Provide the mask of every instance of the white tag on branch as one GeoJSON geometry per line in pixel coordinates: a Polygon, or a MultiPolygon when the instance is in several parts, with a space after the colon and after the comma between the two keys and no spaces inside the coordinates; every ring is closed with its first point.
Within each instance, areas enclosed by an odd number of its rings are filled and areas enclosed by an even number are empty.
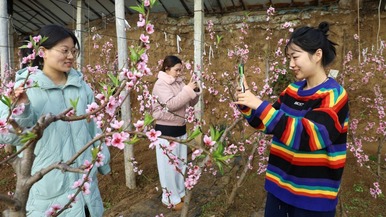
{"type": "Polygon", "coordinates": [[[124,20],[125,24],[126,30],[131,28],[130,24],[128,23],[126,19],[124,20]]]}
{"type": "Polygon", "coordinates": [[[181,39],[179,35],[177,35],[177,40],[176,38],[177,42],[177,50],[179,54],[182,50],[181,46],[180,48],[180,43],[181,39]]]}

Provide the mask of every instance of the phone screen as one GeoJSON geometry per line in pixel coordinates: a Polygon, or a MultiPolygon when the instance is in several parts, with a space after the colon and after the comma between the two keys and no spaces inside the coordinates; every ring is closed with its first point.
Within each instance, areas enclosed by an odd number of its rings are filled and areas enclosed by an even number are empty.
{"type": "Polygon", "coordinates": [[[244,64],[242,63],[240,63],[238,67],[239,75],[239,86],[241,87],[241,91],[244,92],[245,92],[244,81],[244,64]]]}

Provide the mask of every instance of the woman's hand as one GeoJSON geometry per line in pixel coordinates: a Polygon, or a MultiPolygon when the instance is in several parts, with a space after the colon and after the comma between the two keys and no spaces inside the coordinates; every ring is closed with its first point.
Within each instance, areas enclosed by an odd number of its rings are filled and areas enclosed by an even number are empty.
{"type": "Polygon", "coordinates": [[[18,105],[22,103],[26,104],[30,102],[29,101],[28,97],[26,93],[26,88],[24,86],[24,82],[20,84],[19,87],[18,87],[14,90],[15,94],[15,98],[18,99],[17,104],[18,105]]]}
{"type": "Polygon", "coordinates": [[[236,89],[236,100],[235,104],[243,105],[253,109],[256,109],[261,105],[262,101],[261,99],[260,99],[251,92],[246,81],[245,77],[244,76],[244,82],[245,92],[242,92],[242,88],[238,85],[238,86],[236,89]]]}
{"type": "Polygon", "coordinates": [[[190,80],[188,84],[186,85],[192,88],[195,92],[199,92],[200,90],[199,86],[198,85],[196,79],[195,81],[195,76],[193,75],[190,80]]]}

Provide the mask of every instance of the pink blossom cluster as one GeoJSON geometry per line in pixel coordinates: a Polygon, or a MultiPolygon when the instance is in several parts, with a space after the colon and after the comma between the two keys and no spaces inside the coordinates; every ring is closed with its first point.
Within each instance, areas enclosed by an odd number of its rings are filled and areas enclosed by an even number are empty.
{"type": "Polygon", "coordinates": [[[212,20],[208,20],[206,29],[209,33],[209,35],[211,40],[215,40],[214,39],[215,32],[213,28],[214,25],[212,20]]]}
{"type": "Polygon", "coordinates": [[[90,177],[86,174],[84,174],[82,178],[78,180],[73,183],[72,189],[80,188],[83,194],[86,195],[90,194],[91,193],[90,188],[90,183],[92,182],[92,178],[90,177]]]}
{"type": "Polygon", "coordinates": [[[185,180],[185,187],[189,190],[190,190],[197,184],[199,179],[200,179],[201,174],[201,170],[199,166],[195,165],[191,164],[193,163],[188,163],[187,172],[187,174],[185,180]]]}
{"type": "Polygon", "coordinates": [[[374,182],[373,184],[374,188],[370,188],[370,193],[372,196],[372,197],[376,198],[380,196],[381,194],[382,196],[382,189],[381,191],[380,186],[378,182],[374,182]]]}
{"type": "Polygon", "coordinates": [[[45,216],[48,217],[52,216],[56,216],[56,213],[62,209],[63,207],[59,204],[55,204],[53,205],[45,212],[45,216]]]}
{"type": "Polygon", "coordinates": [[[9,130],[8,132],[8,126],[6,120],[1,120],[0,118],[0,134],[8,134],[9,130]]]}
{"type": "Polygon", "coordinates": [[[140,169],[139,170],[138,163],[135,159],[134,157],[130,159],[130,163],[131,163],[133,167],[133,171],[139,175],[141,175],[143,171],[144,170],[140,169]]]}
{"type": "Polygon", "coordinates": [[[185,118],[188,123],[192,123],[196,121],[197,121],[195,117],[196,112],[194,107],[190,106],[186,109],[185,116],[185,118]]]}
{"type": "Polygon", "coordinates": [[[158,137],[162,135],[161,131],[157,131],[153,129],[149,130],[151,131],[146,132],[146,135],[147,137],[151,142],[149,146],[150,149],[153,149],[159,144],[158,137]]]}

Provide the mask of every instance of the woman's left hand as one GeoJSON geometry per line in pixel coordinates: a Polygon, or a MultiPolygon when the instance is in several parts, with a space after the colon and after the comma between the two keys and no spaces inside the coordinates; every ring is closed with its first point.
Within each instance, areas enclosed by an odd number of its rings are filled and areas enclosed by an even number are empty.
{"type": "Polygon", "coordinates": [[[256,96],[248,89],[245,89],[247,90],[243,93],[244,92],[239,92],[237,95],[237,100],[235,103],[235,104],[244,105],[250,108],[255,109],[256,109],[261,105],[262,101],[261,99],[260,99],[256,96]]]}

